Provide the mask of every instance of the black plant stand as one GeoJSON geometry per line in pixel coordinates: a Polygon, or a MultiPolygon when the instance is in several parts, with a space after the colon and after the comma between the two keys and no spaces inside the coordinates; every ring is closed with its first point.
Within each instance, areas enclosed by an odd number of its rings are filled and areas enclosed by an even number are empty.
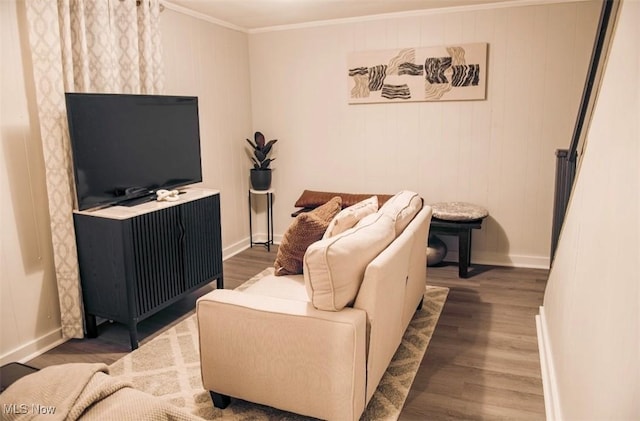
{"type": "Polygon", "coordinates": [[[270,246],[274,244],[273,225],[273,195],[275,191],[274,189],[264,190],[249,189],[248,197],[249,203],[249,217],[250,239],[250,248],[254,245],[265,245],[268,251],[270,251],[270,246]],[[252,195],[266,195],[267,203],[267,237],[266,241],[260,242],[253,242],[252,217],[252,195]]]}

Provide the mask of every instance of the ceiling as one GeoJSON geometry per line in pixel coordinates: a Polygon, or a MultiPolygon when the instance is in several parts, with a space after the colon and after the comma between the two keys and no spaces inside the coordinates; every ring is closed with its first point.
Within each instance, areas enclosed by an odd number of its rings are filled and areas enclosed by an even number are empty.
{"type": "Polygon", "coordinates": [[[245,30],[253,30],[269,27],[366,16],[431,9],[495,3],[515,0],[168,0],[168,6],[173,5],[188,9],[245,30]]]}

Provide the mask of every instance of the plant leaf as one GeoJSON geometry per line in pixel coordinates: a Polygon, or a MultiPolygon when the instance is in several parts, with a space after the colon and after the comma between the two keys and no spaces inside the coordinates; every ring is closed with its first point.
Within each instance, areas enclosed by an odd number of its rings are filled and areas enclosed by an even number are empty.
{"type": "Polygon", "coordinates": [[[265,153],[266,154],[268,154],[270,150],[271,150],[273,145],[277,140],[272,140],[268,142],[262,149],[265,153]]]}
{"type": "Polygon", "coordinates": [[[255,131],[254,137],[256,145],[260,148],[263,148],[265,144],[265,138],[263,134],[261,132],[257,131],[256,133],[255,131]]]}
{"type": "Polygon", "coordinates": [[[259,149],[255,149],[254,152],[255,157],[261,162],[265,160],[266,158],[266,154],[259,149]]]}
{"type": "Polygon", "coordinates": [[[246,141],[250,144],[253,149],[256,149],[257,147],[257,145],[253,143],[250,139],[247,138],[246,141]]]}

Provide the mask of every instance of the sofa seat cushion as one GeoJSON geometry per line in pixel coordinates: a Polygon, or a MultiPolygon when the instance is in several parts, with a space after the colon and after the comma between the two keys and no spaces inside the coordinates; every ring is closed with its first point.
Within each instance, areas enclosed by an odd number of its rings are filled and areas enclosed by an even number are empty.
{"type": "Polygon", "coordinates": [[[393,219],[395,227],[395,235],[398,236],[406,227],[417,214],[423,206],[423,199],[416,193],[411,191],[405,190],[399,192],[383,204],[380,208],[378,212],[387,215],[393,219]]]}
{"type": "Polygon", "coordinates": [[[387,215],[376,212],[365,217],[354,227],[336,236],[318,241],[309,246],[304,257],[304,279],[307,292],[314,307],[321,310],[334,311],[339,311],[354,301],[364,277],[365,269],[371,261],[395,239],[395,225],[393,220],[387,215]]]}
{"type": "Polygon", "coordinates": [[[334,217],[341,209],[342,199],[336,196],[321,206],[309,212],[298,215],[290,225],[284,234],[278,250],[274,264],[276,276],[297,274],[301,274],[303,269],[303,258],[308,246],[322,238],[329,224],[334,217]]]}
{"type": "Polygon", "coordinates": [[[237,288],[237,290],[250,294],[298,301],[309,302],[309,297],[306,290],[305,283],[303,275],[294,275],[276,276],[271,269],[268,273],[248,285],[237,288]]]}
{"type": "Polygon", "coordinates": [[[328,238],[341,233],[353,227],[358,222],[366,216],[370,214],[375,213],[378,209],[378,200],[377,196],[373,196],[351,206],[344,208],[333,218],[323,236],[323,238],[328,238]]]}

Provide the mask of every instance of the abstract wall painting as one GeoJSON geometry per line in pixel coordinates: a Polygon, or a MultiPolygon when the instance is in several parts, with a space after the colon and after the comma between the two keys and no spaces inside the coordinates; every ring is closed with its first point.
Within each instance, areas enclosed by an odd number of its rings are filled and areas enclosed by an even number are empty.
{"type": "Polygon", "coordinates": [[[487,43],[474,43],[439,47],[415,48],[351,53],[348,58],[349,104],[427,101],[482,100],[486,98],[486,79],[487,43]]]}

